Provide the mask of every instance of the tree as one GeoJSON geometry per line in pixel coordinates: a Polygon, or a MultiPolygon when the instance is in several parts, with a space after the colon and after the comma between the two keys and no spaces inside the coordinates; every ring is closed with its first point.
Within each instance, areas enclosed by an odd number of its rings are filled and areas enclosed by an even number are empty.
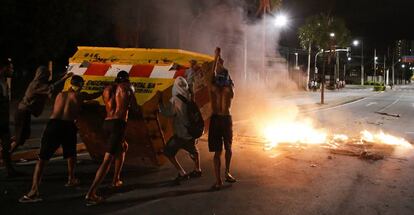
{"type": "Polygon", "coordinates": [[[319,15],[313,16],[307,19],[306,24],[299,28],[299,33],[298,31],[300,41],[303,48],[308,49],[310,44],[320,49],[329,49],[333,45],[341,47],[345,47],[349,44],[350,36],[350,32],[347,28],[345,22],[339,18],[335,18],[325,14],[321,14],[319,15]],[[330,37],[330,33],[336,33],[332,45],[332,38],[330,37]]]}
{"type": "MultiPolygon", "coordinates": [[[[308,89],[310,74],[310,62],[311,58],[312,46],[313,46],[320,50],[323,49],[334,49],[337,47],[345,47],[349,44],[350,36],[350,32],[347,28],[345,22],[339,18],[335,18],[325,14],[321,14],[319,15],[313,16],[307,19],[305,24],[301,27],[300,27],[298,32],[301,46],[309,51],[308,56],[308,68],[307,87],[308,89]],[[334,33],[334,37],[331,36],[331,33],[334,33]]],[[[323,99],[324,73],[322,76],[322,88],[321,103],[323,103],[323,99]]]]}

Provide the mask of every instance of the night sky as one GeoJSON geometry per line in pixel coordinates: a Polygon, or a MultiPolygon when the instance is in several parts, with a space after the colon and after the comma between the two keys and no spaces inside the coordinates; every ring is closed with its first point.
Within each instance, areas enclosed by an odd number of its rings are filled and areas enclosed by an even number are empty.
{"type": "Polygon", "coordinates": [[[377,48],[380,52],[384,52],[389,45],[391,47],[394,41],[400,39],[414,39],[413,25],[414,15],[414,1],[410,0],[284,0],[283,10],[290,14],[292,21],[291,29],[286,34],[285,38],[294,38],[292,39],[284,39],[283,42],[287,45],[297,45],[297,40],[291,35],[296,34],[297,27],[304,23],[306,18],[309,16],[321,13],[326,13],[343,18],[346,22],[349,29],[353,37],[358,38],[363,38],[366,47],[370,49],[377,48]]]}

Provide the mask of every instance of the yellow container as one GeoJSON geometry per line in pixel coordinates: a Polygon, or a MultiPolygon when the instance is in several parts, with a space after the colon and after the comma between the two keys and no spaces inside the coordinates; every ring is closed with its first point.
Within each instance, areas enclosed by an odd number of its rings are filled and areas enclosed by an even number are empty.
{"type": "MultiPolygon", "coordinates": [[[[166,160],[162,154],[165,142],[172,134],[171,120],[158,114],[158,99],[156,95],[157,90],[163,92],[163,99],[165,103],[170,99],[172,86],[176,77],[184,75],[190,60],[197,60],[201,68],[200,72],[196,73],[194,87],[196,102],[199,106],[206,122],[211,113],[209,93],[208,89],[211,82],[211,66],[214,58],[210,56],[177,49],[149,49],[127,48],[83,47],[78,47],[78,50],[69,61],[68,71],[83,77],[85,82],[83,91],[90,93],[102,91],[106,85],[111,84],[119,71],[124,70],[129,73],[131,82],[135,89],[135,95],[137,102],[142,108],[142,116],[135,118],[129,118],[127,125],[126,137],[129,147],[126,158],[126,164],[142,166],[162,165],[166,160]]],[[[92,158],[99,159],[104,155],[106,146],[105,137],[102,130],[102,125],[106,114],[101,97],[94,101],[84,104],[80,117],[77,123],[81,138],[92,158]]],[[[64,91],[70,87],[70,80],[66,80],[64,91]]]]}

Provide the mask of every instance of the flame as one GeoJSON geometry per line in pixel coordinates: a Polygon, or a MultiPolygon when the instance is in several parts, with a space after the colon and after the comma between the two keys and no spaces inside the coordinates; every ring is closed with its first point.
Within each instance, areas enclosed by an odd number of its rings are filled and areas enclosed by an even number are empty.
{"type": "MultiPolygon", "coordinates": [[[[328,137],[328,134],[322,129],[315,128],[311,120],[307,119],[302,121],[290,121],[280,120],[266,125],[263,134],[266,140],[265,149],[269,150],[277,146],[282,143],[287,144],[328,144],[328,147],[336,147],[350,140],[351,138],[344,134],[334,134],[328,137]]],[[[382,144],[411,149],[413,147],[407,140],[387,134],[381,131],[377,133],[374,133],[364,130],[360,134],[360,144],[368,143],[375,144],[382,144]]]]}
{"type": "Polygon", "coordinates": [[[389,134],[387,134],[382,131],[376,134],[372,134],[372,133],[366,130],[365,130],[361,132],[361,140],[368,142],[373,142],[387,145],[398,146],[406,148],[413,148],[413,146],[407,141],[403,138],[396,137],[389,134]]]}
{"type": "Polygon", "coordinates": [[[300,122],[297,121],[293,122],[278,122],[274,124],[270,124],[265,127],[264,132],[264,136],[267,141],[265,148],[270,149],[276,146],[281,143],[300,144],[321,144],[326,143],[327,139],[327,135],[324,131],[316,129],[312,124],[310,120],[300,122]]]}

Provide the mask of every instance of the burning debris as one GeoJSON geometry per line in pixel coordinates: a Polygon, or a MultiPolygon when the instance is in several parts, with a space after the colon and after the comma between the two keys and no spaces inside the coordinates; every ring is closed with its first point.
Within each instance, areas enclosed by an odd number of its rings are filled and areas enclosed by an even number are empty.
{"type": "Polygon", "coordinates": [[[330,150],[331,153],[336,154],[358,157],[365,160],[372,160],[374,161],[384,159],[385,155],[390,155],[395,151],[408,150],[414,148],[406,139],[387,134],[382,131],[375,133],[365,130],[362,131],[358,137],[350,137],[344,134],[334,134],[330,135],[325,129],[319,129],[314,127],[310,120],[307,120],[302,122],[290,122],[278,123],[268,126],[264,129],[265,146],[265,150],[270,150],[281,144],[296,145],[319,145],[330,150]]]}

